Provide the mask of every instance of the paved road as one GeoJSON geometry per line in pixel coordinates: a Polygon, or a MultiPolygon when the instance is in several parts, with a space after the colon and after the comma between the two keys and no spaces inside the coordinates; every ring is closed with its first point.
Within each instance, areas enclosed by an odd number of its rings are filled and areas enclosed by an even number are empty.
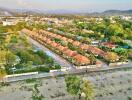
{"type": "Polygon", "coordinates": [[[63,67],[66,67],[71,69],[75,69],[72,64],[63,58],[58,55],[47,48],[43,45],[42,45],[36,41],[29,37],[28,36],[28,41],[36,48],[42,50],[48,55],[52,57],[55,61],[63,67]]]}
{"type": "MultiPolygon", "coordinates": [[[[82,74],[86,73],[86,70],[84,69],[76,71],[69,71],[71,72],[67,71],[63,71],[65,72],[60,71],[48,73],[42,73],[25,75],[24,74],[22,75],[14,76],[3,79],[7,82],[14,82],[22,80],[30,79],[35,78],[45,78],[50,77],[48,78],[53,77],[55,77],[59,75],[63,75],[74,74],[82,74]]],[[[92,70],[94,69],[90,70],[87,70],[87,73],[104,72],[110,72],[122,70],[127,69],[132,69],[132,66],[129,66],[128,68],[127,63],[125,66],[127,67],[122,67],[124,66],[120,67],[111,68],[103,69],[96,69],[92,70]]]]}

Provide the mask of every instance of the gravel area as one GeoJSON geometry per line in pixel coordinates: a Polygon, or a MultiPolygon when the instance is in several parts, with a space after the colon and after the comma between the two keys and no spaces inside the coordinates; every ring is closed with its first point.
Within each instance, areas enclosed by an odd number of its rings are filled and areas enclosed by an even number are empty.
{"type": "MultiPolygon", "coordinates": [[[[43,97],[44,95],[44,100],[78,100],[78,97],[76,96],[71,96],[71,95],[67,93],[65,84],[64,77],[58,77],[56,78],[47,78],[39,79],[35,82],[31,83],[28,83],[24,81],[12,83],[8,86],[1,87],[0,90],[0,100],[32,100],[32,91],[33,87],[35,84],[39,84],[38,89],[43,97]]],[[[107,73],[103,72],[86,74],[84,75],[79,75],[80,78],[85,79],[90,81],[93,86],[94,90],[94,94],[95,96],[94,100],[128,100],[128,96],[132,96],[132,70],[127,70],[129,71],[119,71],[107,73]]]]}

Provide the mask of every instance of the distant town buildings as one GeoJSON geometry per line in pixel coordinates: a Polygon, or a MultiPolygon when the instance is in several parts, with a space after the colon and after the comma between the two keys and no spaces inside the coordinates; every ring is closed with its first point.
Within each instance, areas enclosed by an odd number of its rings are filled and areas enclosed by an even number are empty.
{"type": "Polygon", "coordinates": [[[120,16],[121,19],[128,21],[132,20],[132,17],[130,16],[120,16]]]}
{"type": "Polygon", "coordinates": [[[3,22],[3,26],[17,25],[15,24],[17,24],[17,20],[12,19],[8,19],[5,21],[1,21],[3,22]]]}

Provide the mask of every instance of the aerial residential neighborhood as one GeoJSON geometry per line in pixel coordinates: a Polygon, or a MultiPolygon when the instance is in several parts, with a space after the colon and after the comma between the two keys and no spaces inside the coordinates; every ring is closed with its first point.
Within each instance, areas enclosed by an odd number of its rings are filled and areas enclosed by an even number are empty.
{"type": "MultiPolygon", "coordinates": [[[[71,1],[65,1],[63,0],[56,5],[51,3],[51,0],[47,1],[37,1],[33,0],[32,2],[28,1],[26,2],[23,0],[18,1],[16,0],[14,2],[10,1],[11,8],[7,7],[8,6],[3,7],[2,4],[4,5],[5,1],[3,0],[0,6],[2,6],[0,9],[0,100],[132,100],[132,11],[120,8],[122,10],[109,10],[114,8],[109,5],[110,1],[106,2],[106,5],[108,5],[109,9],[105,8],[96,8],[96,6],[92,5],[96,9],[91,12],[85,9],[93,9],[91,8],[87,8],[86,4],[90,6],[90,0],[86,1],[84,0],[80,1],[78,0],[75,4],[71,1]],[[58,7],[62,7],[62,4],[66,10],[59,10],[58,7]],[[51,10],[46,10],[45,6],[51,10]],[[57,10],[52,10],[52,7],[57,9],[57,10]],[[31,8],[36,6],[38,9],[31,8]],[[19,5],[18,8],[14,3],[19,5]],[[81,10],[80,6],[81,7],[85,10],[81,10]],[[46,6],[45,4],[49,5],[51,6],[46,6]],[[79,10],[75,10],[76,7],[79,10]],[[70,6],[65,6],[68,4],[70,6]]],[[[127,4],[127,0],[123,2],[127,4]]],[[[102,5],[96,4],[100,7],[102,5]]],[[[127,8],[131,9],[128,5],[127,8]]],[[[117,3],[113,3],[114,6],[117,3]]],[[[116,2],[121,4],[121,2],[116,2]]]]}

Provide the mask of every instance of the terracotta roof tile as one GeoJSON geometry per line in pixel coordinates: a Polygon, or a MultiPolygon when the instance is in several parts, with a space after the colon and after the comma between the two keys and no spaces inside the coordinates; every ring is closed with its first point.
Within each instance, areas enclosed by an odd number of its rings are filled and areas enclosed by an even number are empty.
{"type": "Polygon", "coordinates": [[[80,45],[80,48],[83,50],[88,50],[89,46],[90,45],[85,44],[81,44],[83,45],[80,45]]]}
{"type": "Polygon", "coordinates": [[[116,47],[116,45],[111,44],[113,43],[108,42],[105,42],[101,43],[101,45],[107,47],[107,48],[111,48],[111,49],[116,47]]]}
{"type": "Polygon", "coordinates": [[[77,53],[76,51],[73,51],[69,49],[67,49],[67,50],[63,52],[66,56],[72,57],[78,54],[77,53]]]}
{"type": "Polygon", "coordinates": [[[94,53],[92,54],[98,55],[102,57],[106,56],[104,55],[107,53],[102,50],[96,47],[90,46],[89,47],[88,51],[94,53]]]}
{"type": "Polygon", "coordinates": [[[57,49],[61,51],[62,52],[66,51],[68,48],[60,45],[61,46],[57,46],[57,49]]]}
{"type": "Polygon", "coordinates": [[[52,44],[52,41],[51,40],[47,38],[47,40],[45,42],[50,45],[52,44]]]}
{"type": "Polygon", "coordinates": [[[66,37],[62,37],[61,39],[66,42],[67,40],[67,38],[66,37]]]}
{"type": "Polygon", "coordinates": [[[71,39],[67,39],[68,42],[72,43],[74,41],[71,39]]]}
{"type": "Polygon", "coordinates": [[[73,57],[73,59],[78,63],[82,65],[89,64],[90,64],[90,60],[86,57],[79,54],[73,57]]]}
{"type": "Polygon", "coordinates": [[[77,46],[81,45],[81,43],[77,41],[73,41],[72,45],[73,43],[73,46],[77,46]]]}
{"type": "Polygon", "coordinates": [[[50,45],[55,48],[59,45],[57,43],[52,41],[52,43],[50,45]]]}
{"type": "Polygon", "coordinates": [[[61,35],[57,35],[57,38],[60,39],[63,37],[61,35]]]}
{"type": "Polygon", "coordinates": [[[53,39],[54,38],[57,38],[57,35],[56,34],[52,34],[53,39]]]}
{"type": "Polygon", "coordinates": [[[43,42],[46,42],[48,40],[46,39],[48,38],[44,37],[42,38],[43,42]]]}

